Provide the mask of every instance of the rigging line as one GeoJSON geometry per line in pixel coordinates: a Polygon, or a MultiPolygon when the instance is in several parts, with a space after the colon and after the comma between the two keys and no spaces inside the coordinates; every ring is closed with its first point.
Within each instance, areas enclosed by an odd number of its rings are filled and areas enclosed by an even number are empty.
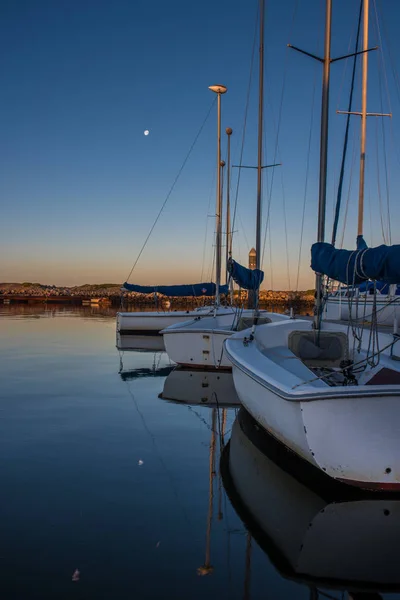
{"type": "Polygon", "coordinates": [[[374,23],[376,31],[376,34],[378,38],[379,54],[381,60],[379,61],[382,63],[383,71],[385,79],[385,84],[387,99],[389,107],[389,113],[392,113],[392,109],[390,97],[389,87],[387,74],[387,70],[385,66],[385,58],[383,48],[383,43],[382,39],[380,26],[379,21],[379,17],[377,7],[376,0],[373,0],[374,5],[375,17],[375,21],[374,23]]]}
{"type": "Polygon", "coordinates": [[[372,220],[371,197],[370,188],[368,191],[368,207],[369,211],[370,227],[370,244],[372,248],[374,246],[373,239],[373,233],[372,220]]]}
{"type": "Polygon", "coordinates": [[[383,16],[384,12],[381,8],[380,12],[382,16],[381,21],[387,43],[389,58],[396,89],[398,98],[400,102],[400,80],[399,75],[395,66],[395,62],[393,61],[393,57],[392,52],[389,35],[388,37],[387,32],[385,21],[383,16]]]}
{"type": "Polygon", "coordinates": [[[204,242],[203,248],[202,267],[201,272],[200,281],[203,281],[204,268],[205,264],[205,259],[207,244],[208,227],[209,221],[209,216],[212,196],[214,192],[215,184],[216,171],[214,169],[214,173],[212,183],[210,190],[208,204],[206,222],[206,224],[204,242]]]}
{"type": "Polygon", "coordinates": [[[215,96],[208,111],[204,120],[200,127],[190,148],[179,170],[165,199],[153,224],[143,244],[141,249],[131,270],[128,276],[125,281],[128,281],[139,260],[150,237],[162,213],[173,190],[187,162],[198,139],[210,115],[214,105],[216,101],[216,96],[215,96]]]}
{"type": "Polygon", "coordinates": [[[340,244],[340,248],[343,248],[345,234],[346,230],[348,213],[350,202],[350,198],[351,194],[354,169],[356,157],[356,143],[359,137],[355,128],[354,127],[353,136],[353,152],[348,189],[346,204],[343,220],[343,227],[341,240],[340,244]]]}
{"type": "Polygon", "coordinates": [[[249,253],[251,247],[250,247],[244,226],[239,210],[237,214],[240,222],[241,227],[241,231],[245,240],[247,247],[249,253]]]}
{"type": "Polygon", "coordinates": [[[271,228],[271,224],[269,221],[268,225],[269,235],[269,242],[270,258],[270,262],[271,282],[271,290],[274,290],[273,275],[273,270],[272,251],[272,239],[271,228]]]}
{"type": "Polygon", "coordinates": [[[288,241],[287,217],[286,208],[286,204],[284,188],[283,177],[283,172],[281,169],[282,196],[283,203],[284,221],[285,238],[286,248],[287,270],[287,271],[289,290],[291,289],[290,270],[289,252],[288,241]]]}
{"type": "Polygon", "coordinates": [[[381,193],[380,178],[379,158],[378,137],[378,122],[376,119],[376,129],[375,133],[376,137],[376,142],[375,147],[376,145],[377,177],[377,182],[378,194],[380,210],[380,216],[382,235],[384,244],[387,244],[385,233],[385,229],[383,215],[383,206],[381,193]]]}
{"type": "MultiPolygon", "coordinates": [[[[336,204],[335,214],[331,241],[332,245],[335,245],[336,241],[339,218],[342,195],[343,182],[344,178],[344,172],[347,153],[348,142],[350,122],[350,114],[352,107],[356,70],[357,60],[357,55],[355,55],[353,61],[353,65],[348,109],[342,157],[339,180],[336,204]]],[[[363,3],[363,0],[361,0],[360,3],[359,15],[356,39],[354,52],[357,53],[359,44],[363,3]]]]}
{"type": "MultiPolygon", "coordinates": [[[[286,46],[283,73],[283,78],[278,117],[276,132],[276,137],[273,162],[275,164],[278,151],[278,144],[281,122],[284,97],[288,67],[288,51],[290,50],[289,46],[286,46]]],[[[268,206],[266,223],[262,255],[260,263],[262,265],[264,261],[265,247],[270,215],[270,211],[272,196],[272,191],[274,179],[275,169],[273,169],[271,179],[270,190],[267,189],[268,206]]],[[[298,0],[296,0],[289,31],[289,39],[293,33],[293,29],[298,6],[298,0]]]]}
{"type": "Polygon", "coordinates": [[[235,224],[239,190],[241,174],[241,169],[243,158],[245,140],[247,121],[249,104],[251,87],[252,76],[253,72],[254,60],[259,18],[259,5],[257,2],[257,8],[252,51],[250,65],[250,70],[248,86],[246,98],[244,122],[243,127],[241,149],[240,154],[239,165],[236,189],[234,208],[232,223],[232,231],[231,242],[232,244],[235,227],[235,224]]]}
{"type": "Polygon", "coordinates": [[[317,66],[316,64],[315,69],[312,101],[311,108],[311,112],[310,127],[308,145],[306,168],[305,187],[303,201],[302,219],[301,224],[300,242],[299,257],[297,269],[296,288],[297,292],[299,288],[299,282],[300,266],[301,262],[303,241],[304,229],[305,215],[306,203],[308,187],[308,183],[310,163],[311,147],[313,127],[314,115],[315,100],[315,96],[317,77],[317,66]]]}
{"type": "MultiPolygon", "coordinates": [[[[376,5],[376,1],[374,0],[375,17],[375,21],[374,23],[379,46],[380,49],[378,61],[378,75],[379,83],[380,105],[381,114],[383,111],[382,72],[384,76],[386,87],[386,92],[388,97],[389,111],[391,113],[390,95],[389,94],[387,76],[384,60],[382,42],[376,5]]],[[[387,233],[388,237],[388,243],[392,244],[391,227],[390,200],[388,168],[386,146],[386,131],[383,118],[381,118],[381,125],[382,133],[385,176],[386,199],[387,209],[387,219],[388,229],[387,233]]]]}

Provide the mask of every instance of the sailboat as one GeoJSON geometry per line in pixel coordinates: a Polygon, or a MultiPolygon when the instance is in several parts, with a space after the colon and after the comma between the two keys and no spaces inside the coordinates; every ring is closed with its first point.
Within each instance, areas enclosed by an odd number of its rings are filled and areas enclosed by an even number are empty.
{"type": "MultiPolygon", "coordinates": [[[[224,351],[224,342],[236,331],[248,327],[255,317],[257,322],[268,324],[289,320],[288,316],[258,309],[258,292],[264,276],[260,268],[261,248],[261,211],[262,201],[261,190],[262,172],[263,119],[264,23],[264,0],[260,0],[260,53],[259,76],[259,108],[258,121],[257,212],[256,269],[252,270],[244,267],[230,257],[228,261],[228,268],[231,278],[243,288],[249,290],[255,299],[255,310],[249,309],[243,311],[230,317],[216,313],[201,320],[196,319],[168,327],[162,330],[166,350],[171,359],[178,364],[189,367],[214,368],[231,370],[231,363],[224,351]]],[[[221,272],[221,218],[222,208],[221,185],[218,177],[217,186],[216,235],[216,281],[220,282],[221,272]]],[[[217,169],[220,177],[221,152],[220,145],[221,130],[220,117],[220,94],[218,94],[217,155],[217,169]]]]}
{"type": "MultiPolygon", "coordinates": [[[[207,305],[197,307],[192,310],[179,310],[175,311],[169,310],[140,311],[128,312],[118,312],[116,321],[117,325],[117,334],[125,335],[142,334],[158,334],[164,328],[187,320],[191,318],[202,318],[214,313],[214,305],[207,304],[207,305]]],[[[152,287],[154,286],[140,286],[131,284],[124,282],[124,290],[150,294],[148,293],[159,294],[168,297],[210,297],[216,294],[217,287],[215,283],[206,283],[152,287]]],[[[225,314],[232,317],[236,312],[235,307],[229,306],[219,306],[218,310],[219,314],[225,314]]],[[[222,286],[218,291],[219,295],[224,294],[228,294],[228,286],[222,286]]]]}
{"type": "Polygon", "coordinates": [[[278,571],[283,577],[307,586],[312,590],[347,590],[352,598],[381,598],[375,594],[400,592],[400,575],[397,566],[397,541],[400,534],[400,500],[362,491],[333,481],[324,475],[319,479],[302,472],[298,459],[289,451],[279,452],[275,441],[262,431],[252,417],[241,408],[234,423],[230,440],[223,450],[221,461],[221,472],[225,489],[234,508],[250,533],[278,571]]]}
{"type": "MultiPolygon", "coordinates": [[[[400,280],[400,246],[367,249],[359,227],[358,247],[356,251],[339,250],[324,242],[326,191],[331,24],[332,0],[326,0],[325,43],[322,103],[318,229],[318,242],[312,246],[312,267],[317,273],[316,313],[314,321],[299,320],[263,325],[234,334],[225,343],[225,352],[231,361],[235,386],[242,404],[262,427],[299,456],[330,476],[351,485],[369,489],[400,491],[400,446],[397,439],[400,426],[400,336],[379,332],[376,326],[364,331],[321,319],[321,284],[323,274],[345,283],[349,272],[356,283],[369,278],[394,283],[400,280]]],[[[362,200],[365,162],[365,144],[367,108],[368,28],[369,0],[363,0],[363,84],[361,120],[362,124],[360,172],[360,196],[362,200]]]]}

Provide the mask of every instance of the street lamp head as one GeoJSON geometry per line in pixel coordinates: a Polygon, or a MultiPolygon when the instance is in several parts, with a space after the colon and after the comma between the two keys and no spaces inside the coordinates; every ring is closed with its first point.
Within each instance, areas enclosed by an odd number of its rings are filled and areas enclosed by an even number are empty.
{"type": "Polygon", "coordinates": [[[217,84],[215,85],[209,86],[209,89],[214,92],[218,94],[223,94],[227,92],[227,87],[223,85],[217,84]]]}

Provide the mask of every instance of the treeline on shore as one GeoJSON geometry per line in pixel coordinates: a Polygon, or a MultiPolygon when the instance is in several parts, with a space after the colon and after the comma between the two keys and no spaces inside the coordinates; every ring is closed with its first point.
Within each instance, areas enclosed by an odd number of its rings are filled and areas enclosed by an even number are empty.
{"type": "MultiPolygon", "coordinates": [[[[38,283],[24,282],[22,283],[0,283],[0,294],[3,298],[12,297],[33,297],[46,299],[52,297],[67,297],[79,299],[96,298],[108,299],[113,303],[117,301],[120,302],[122,295],[124,302],[131,304],[153,304],[156,300],[161,306],[170,303],[171,306],[184,306],[201,303],[206,299],[203,297],[167,298],[158,294],[156,299],[154,294],[140,294],[133,292],[121,291],[121,284],[86,284],[74,287],[49,285],[38,283]]],[[[260,290],[260,304],[267,304],[275,303],[281,305],[312,304],[314,300],[314,290],[298,291],[299,292],[289,291],[260,290]]],[[[235,290],[234,299],[239,303],[245,302],[247,298],[247,292],[243,290],[239,291],[235,290]]]]}

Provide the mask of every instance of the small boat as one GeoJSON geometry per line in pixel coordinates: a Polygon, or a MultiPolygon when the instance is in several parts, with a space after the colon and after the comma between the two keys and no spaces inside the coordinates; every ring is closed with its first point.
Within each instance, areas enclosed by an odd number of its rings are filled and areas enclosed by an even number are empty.
{"type": "Polygon", "coordinates": [[[397,567],[397,543],[400,533],[400,500],[398,496],[383,497],[374,493],[368,493],[334,481],[322,473],[309,472],[294,453],[280,445],[260,428],[257,422],[242,408],[233,425],[231,438],[222,455],[221,470],[224,486],[233,506],[249,532],[282,576],[314,589],[347,590],[354,599],[363,593],[362,598],[377,598],[374,594],[400,592],[400,573],[397,567]]]}
{"type": "Polygon", "coordinates": [[[192,405],[205,405],[213,407],[220,407],[225,408],[229,406],[239,406],[240,402],[235,389],[231,373],[222,371],[198,370],[191,370],[178,367],[169,373],[164,383],[164,387],[160,397],[167,400],[192,405]]]}

